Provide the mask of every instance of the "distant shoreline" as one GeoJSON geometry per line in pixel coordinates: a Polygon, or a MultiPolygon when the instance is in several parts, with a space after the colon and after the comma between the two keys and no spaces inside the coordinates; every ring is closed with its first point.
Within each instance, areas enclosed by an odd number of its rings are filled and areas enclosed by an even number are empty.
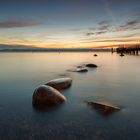
{"type": "Polygon", "coordinates": [[[109,52],[112,50],[108,49],[1,49],[0,52],[61,52],[59,53],[64,52],[109,52]]]}

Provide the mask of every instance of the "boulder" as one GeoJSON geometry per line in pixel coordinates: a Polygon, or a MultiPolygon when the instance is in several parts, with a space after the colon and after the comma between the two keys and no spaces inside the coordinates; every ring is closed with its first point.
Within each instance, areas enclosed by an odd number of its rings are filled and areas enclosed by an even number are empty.
{"type": "Polygon", "coordinates": [[[120,111],[121,109],[121,108],[107,104],[99,102],[88,102],[86,103],[95,109],[99,112],[106,115],[110,114],[114,112],[120,111]]]}
{"type": "Polygon", "coordinates": [[[33,94],[32,102],[35,107],[44,107],[42,108],[51,106],[55,105],[58,105],[66,101],[65,95],[64,97],[60,92],[53,88],[49,86],[45,85],[42,85],[37,88],[35,90],[33,94]]]}
{"type": "Polygon", "coordinates": [[[97,65],[90,63],[85,65],[87,66],[86,67],[92,68],[96,68],[97,66],[97,65]]]}
{"type": "Polygon", "coordinates": [[[70,78],[59,78],[61,79],[56,79],[52,80],[45,84],[46,85],[50,86],[58,90],[65,89],[70,87],[72,83],[72,79],[70,78]]]}

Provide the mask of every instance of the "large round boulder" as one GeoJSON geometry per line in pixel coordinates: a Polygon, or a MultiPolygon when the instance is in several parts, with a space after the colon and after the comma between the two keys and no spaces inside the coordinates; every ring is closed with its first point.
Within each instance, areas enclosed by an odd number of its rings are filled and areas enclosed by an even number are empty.
{"type": "Polygon", "coordinates": [[[58,90],[65,89],[71,86],[72,82],[72,79],[70,78],[59,78],[61,79],[56,79],[52,80],[45,84],[46,85],[50,86],[58,90]]]}
{"type": "Polygon", "coordinates": [[[60,104],[66,101],[65,95],[64,97],[60,92],[53,88],[49,86],[45,85],[42,85],[37,88],[35,90],[33,94],[33,105],[37,107],[45,107],[49,106],[56,105],[60,104]]]}

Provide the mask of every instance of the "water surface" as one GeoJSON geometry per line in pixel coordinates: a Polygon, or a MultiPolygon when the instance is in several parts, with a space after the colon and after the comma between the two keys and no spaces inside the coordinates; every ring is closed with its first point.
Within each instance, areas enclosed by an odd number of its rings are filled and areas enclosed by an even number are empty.
{"type": "Polygon", "coordinates": [[[94,57],[92,53],[0,53],[0,140],[55,140],[59,139],[76,140],[115,140],[136,140],[140,139],[140,132],[139,134],[140,126],[140,101],[139,103],[140,95],[140,57],[138,56],[127,55],[123,58],[116,54],[106,53],[98,53],[99,57],[94,57]],[[32,95],[35,88],[40,85],[45,83],[50,80],[62,77],[71,77],[73,80],[73,84],[70,89],[61,91],[67,98],[67,102],[59,107],[49,111],[41,111],[37,110],[32,107],[32,95]],[[103,115],[86,105],[85,100],[98,101],[109,103],[121,107],[122,110],[108,116],[103,115]],[[86,73],[81,73],[69,72],[67,70],[88,62],[94,63],[98,65],[98,69],[91,69],[86,73]]]}

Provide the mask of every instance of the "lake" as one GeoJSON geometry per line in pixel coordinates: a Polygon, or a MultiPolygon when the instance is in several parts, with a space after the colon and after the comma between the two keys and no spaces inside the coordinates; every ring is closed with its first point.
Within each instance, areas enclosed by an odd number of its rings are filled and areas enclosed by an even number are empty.
{"type": "Polygon", "coordinates": [[[98,57],[94,57],[92,52],[71,52],[57,53],[46,52],[42,53],[36,52],[25,52],[21,53],[0,53],[0,140],[78,140],[136,140],[140,139],[140,132],[139,134],[140,126],[140,56],[128,55],[121,57],[117,53],[112,54],[109,52],[99,52],[98,57]],[[36,87],[47,82],[48,81],[57,78],[61,78],[64,77],[71,77],[73,80],[72,86],[66,90],[62,90],[61,93],[67,98],[67,102],[56,108],[44,111],[36,110],[32,105],[32,96],[36,87]],[[91,108],[87,105],[85,101],[98,101],[108,103],[122,108],[121,110],[110,115],[106,116],[91,108]],[[71,72],[67,70],[86,63],[93,63],[98,65],[98,68],[94,69],[90,68],[87,73],[81,73],[71,72]]]}

